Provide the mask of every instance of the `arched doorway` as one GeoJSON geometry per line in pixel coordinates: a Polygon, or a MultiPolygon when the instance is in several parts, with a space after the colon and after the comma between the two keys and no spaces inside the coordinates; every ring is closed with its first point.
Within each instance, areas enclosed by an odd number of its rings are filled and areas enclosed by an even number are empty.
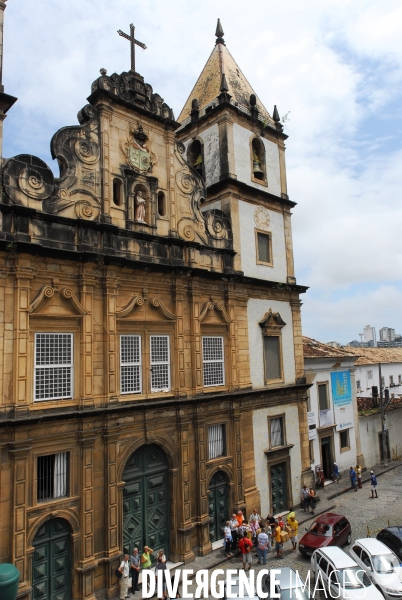
{"type": "Polygon", "coordinates": [[[223,471],[219,471],[214,474],[209,483],[208,498],[208,502],[209,516],[211,520],[210,525],[210,541],[213,542],[222,539],[224,536],[224,529],[226,521],[230,518],[228,500],[229,500],[228,485],[228,480],[226,475],[223,471]]]}
{"type": "Polygon", "coordinates": [[[143,446],[131,455],[125,467],[123,474],[123,480],[125,484],[123,492],[123,540],[124,552],[130,553],[133,547],[139,547],[140,553],[146,544],[155,551],[163,548],[168,559],[169,556],[169,513],[170,509],[169,494],[168,462],[164,451],[155,444],[143,446]]]}
{"type": "Polygon", "coordinates": [[[32,585],[33,591],[32,596],[33,600],[71,600],[72,596],[71,558],[72,554],[70,533],[71,531],[69,523],[63,519],[57,518],[46,521],[38,530],[33,541],[34,552],[33,557],[33,564],[32,585]]]}

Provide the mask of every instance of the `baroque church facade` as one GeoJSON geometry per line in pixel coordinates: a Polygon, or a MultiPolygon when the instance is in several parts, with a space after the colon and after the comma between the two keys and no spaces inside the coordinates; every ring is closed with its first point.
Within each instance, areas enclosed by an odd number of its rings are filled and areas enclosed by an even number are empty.
{"type": "Polygon", "coordinates": [[[291,231],[291,209],[296,205],[287,195],[284,134],[276,107],[271,117],[229,53],[218,22],[216,45],[177,121],[171,109],[134,68],[119,75],[102,73],[93,83],[87,104],[78,113],[78,124],[60,129],[52,138],[51,151],[60,168],[59,177],[37,156],[20,155],[2,160],[2,192],[0,208],[0,323],[2,350],[0,357],[0,562],[13,562],[20,571],[19,599],[30,600],[115,598],[119,593],[114,572],[123,552],[137,547],[163,548],[169,561],[187,563],[212,551],[232,510],[280,512],[299,502],[301,484],[311,482],[306,404],[308,389],[304,377],[299,296],[307,290],[295,280],[291,231]]]}

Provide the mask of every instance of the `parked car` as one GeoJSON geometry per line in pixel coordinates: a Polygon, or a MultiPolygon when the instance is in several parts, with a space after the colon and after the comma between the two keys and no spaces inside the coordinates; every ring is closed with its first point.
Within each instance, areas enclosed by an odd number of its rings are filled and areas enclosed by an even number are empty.
{"type": "Polygon", "coordinates": [[[351,526],[348,520],[342,515],[331,513],[325,513],[315,519],[310,528],[301,538],[299,544],[299,551],[305,556],[311,556],[314,551],[318,548],[330,546],[341,546],[351,543],[351,526]]]}
{"type": "Polygon", "coordinates": [[[383,543],[398,556],[401,564],[402,562],[402,526],[393,526],[382,529],[377,535],[376,538],[383,543]]]}
{"type": "MultiPolygon", "coordinates": [[[[275,593],[280,593],[280,600],[310,600],[311,596],[310,597],[308,588],[303,589],[305,584],[303,581],[292,568],[286,567],[287,568],[282,568],[280,574],[276,574],[275,579],[280,582],[275,587],[275,593]]],[[[264,591],[268,593],[268,599],[270,592],[270,575],[269,572],[264,584],[264,591]]]]}
{"type": "Polygon", "coordinates": [[[367,576],[364,570],[348,555],[338,546],[316,549],[311,558],[311,565],[316,581],[318,577],[319,584],[322,588],[321,580],[326,588],[326,592],[325,596],[328,598],[339,598],[352,600],[356,599],[373,600],[384,600],[382,593],[375,586],[367,576]]]}
{"type": "Polygon", "coordinates": [[[386,599],[391,600],[402,599],[402,583],[400,577],[401,571],[399,558],[383,543],[377,539],[369,538],[355,540],[349,552],[351,556],[360,567],[364,569],[367,575],[372,581],[381,591],[386,599]]]}

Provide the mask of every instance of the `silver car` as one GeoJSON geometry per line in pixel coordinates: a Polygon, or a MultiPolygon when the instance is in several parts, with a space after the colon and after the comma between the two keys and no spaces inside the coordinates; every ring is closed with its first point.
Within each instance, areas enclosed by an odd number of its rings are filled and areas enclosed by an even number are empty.
{"type": "Polygon", "coordinates": [[[355,541],[349,551],[350,555],[356,562],[366,573],[375,586],[379,589],[387,600],[397,600],[402,599],[402,587],[400,561],[396,555],[382,542],[374,538],[363,538],[355,541]]]}
{"type": "MultiPolygon", "coordinates": [[[[287,567],[281,568],[281,572],[275,575],[275,580],[279,582],[275,586],[275,593],[279,593],[281,600],[308,600],[313,596],[310,596],[308,588],[304,589],[304,582],[296,573],[292,568],[287,567]]],[[[270,572],[264,582],[264,591],[268,593],[268,598],[271,590],[270,572]]]]}

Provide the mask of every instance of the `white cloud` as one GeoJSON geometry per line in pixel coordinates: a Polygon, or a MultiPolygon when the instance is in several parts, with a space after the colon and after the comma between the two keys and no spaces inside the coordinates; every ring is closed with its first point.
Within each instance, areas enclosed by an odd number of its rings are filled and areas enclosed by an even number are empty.
{"type": "Polygon", "coordinates": [[[117,29],[128,30],[131,20],[136,26],[136,36],[148,46],[147,51],[137,50],[137,68],[178,115],[214,45],[216,18],[221,17],[227,46],[270,112],[276,103],[281,114],[290,111],[287,159],[290,197],[297,202],[293,222],[295,257],[300,282],[313,288],[304,301],[304,329],[307,334],[335,338],[340,330],[339,322],[350,333],[345,340],[353,338],[367,321],[380,327],[389,313],[388,325],[402,330],[402,323],[396,308],[400,292],[383,294],[401,279],[402,259],[399,240],[402,223],[401,182],[401,144],[402,114],[395,115],[390,107],[401,105],[402,53],[401,36],[402,10],[399,0],[330,0],[326,2],[289,0],[277,4],[257,0],[249,7],[238,0],[205,0],[200,4],[181,0],[142,2],[130,0],[72,0],[65,2],[17,0],[9,1],[5,14],[4,83],[7,92],[20,97],[5,123],[4,155],[29,151],[50,161],[48,145],[53,133],[60,127],[75,123],[78,110],[86,103],[92,81],[98,76],[100,66],[117,73],[129,68],[129,43],[117,35],[117,29]],[[352,291],[355,285],[374,287],[371,296],[352,291]],[[332,331],[333,335],[319,335],[332,331]]]}

